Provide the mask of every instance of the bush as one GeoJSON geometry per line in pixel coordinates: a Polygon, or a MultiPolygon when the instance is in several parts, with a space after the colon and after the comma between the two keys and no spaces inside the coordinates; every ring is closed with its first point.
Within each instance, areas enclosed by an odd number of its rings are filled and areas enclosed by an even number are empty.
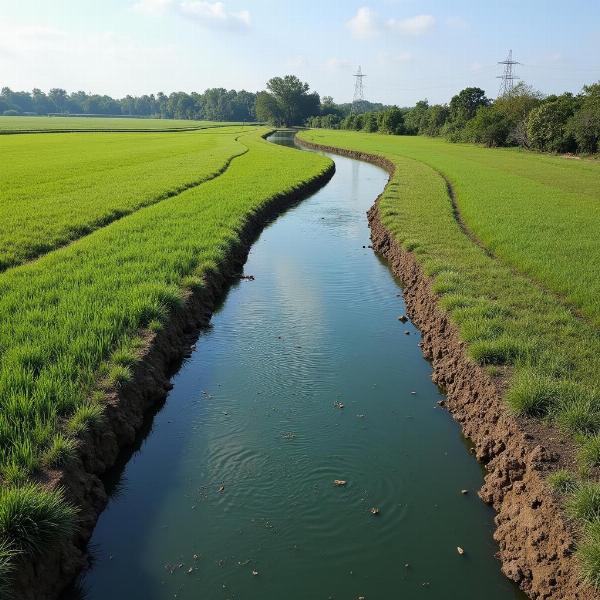
{"type": "Polygon", "coordinates": [[[569,122],[574,113],[576,103],[571,94],[566,94],[560,97],[545,102],[531,111],[527,120],[527,133],[531,146],[539,151],[560,152],[567,152],[576,150],[576,143],[569,122]]]}
{"type": "Polygon", "coordinates": [[[507,117],[498,110],[494,106],[490,107],[485,106],[478,109],[474,118],[468,122],[465,133],[465,137],[470,141],[483,144],[489,147],[505,146],[511,130],[511,124],[507,117]]]}

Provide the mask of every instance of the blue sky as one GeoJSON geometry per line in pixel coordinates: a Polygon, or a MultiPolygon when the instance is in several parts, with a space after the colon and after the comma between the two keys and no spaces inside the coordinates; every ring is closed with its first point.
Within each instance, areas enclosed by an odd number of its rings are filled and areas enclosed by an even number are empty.
{"type": "Polygon", "coordinates": [[[208,87],[260,90],[270,76],[295,73],[322,95],[330,95],[340,102],[352,100],[353,73],[359,63],[365,73],[365,98],[405,106],[423,98],[442,103],[468,84],[482,86],[491,97],[496,96],[501,68],[497,63],[512,49],[516,59],[523,63],[516,72],[528,83],[544,92],[578,91],[584,83],[600,80],[600,0],[379,0],[354,2],[350,0],[226,0],[219,2],[195,0],[0,0],[0,86],[22,89],[58,87],[117,95],[202,90],[208,87]]]}

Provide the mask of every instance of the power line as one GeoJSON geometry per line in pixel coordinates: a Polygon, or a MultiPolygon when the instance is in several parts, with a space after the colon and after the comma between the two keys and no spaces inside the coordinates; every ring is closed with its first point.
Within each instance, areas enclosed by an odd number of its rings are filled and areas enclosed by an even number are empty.
{"type": "Polygon", "coordinates": [[[367,76],[361,72],[361,66],[359,66],[356,73],[352,75],[355,79],[355,83],[353,99],[350,113],[351,115],[356,114],[360,111],[363,100],[364,102],[363,82],[363,78],[367,76]]]}
{"type": "Polygon", "coordinates": [[[500,97],[511,93],[514,87],[514,82],[520,78],[513,72],[513,66],[522,64],[512,59],[512,50],[510,50],[507,58],[503,61],[499,61],[498,64],[504,65],[504,73],[496,78],[502,79],[498,96],[500,97]]]}

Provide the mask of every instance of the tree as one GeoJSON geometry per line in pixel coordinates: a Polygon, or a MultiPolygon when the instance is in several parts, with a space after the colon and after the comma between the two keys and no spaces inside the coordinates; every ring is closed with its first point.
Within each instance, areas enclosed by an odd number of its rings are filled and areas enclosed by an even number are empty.
{"type": "Polygon", "coordinates": [[[62,113],[68,112],[68,103],[69,99],[67,93],[64,89],[58,88],[54,88],[49,91],[48,97],[55,107],[57,112],[62,113]]]}
{"type": "Polygon", "coordinates": [[[496,99],[493,104],[494,108],[500,113],[505,116],[510,124],[510,130],[506,140],[506,144],[512,145],[516,144],[524,147],[529,147],[529,142],[526,124],[529,113],[535,108],[541,104],[543,95],[521,81],[514,87],[512,91],[496,99]]]}
{"type": "Polygon", "coordinates": [[[532,147],[541,151],[560,152],[568,152],[576,149],[576,143],[572,131],[569,127],[569,122],[579,104],[579,100],[573,97],[569,92],[559,97],[551,97],[539,106],[531,111],[527,120],[527,133],[532,147]]]}
{"type": "Polygon", "coordinates": [[[476,87],[469,87],[464,89],[452,98],[449,105],[450,119],[455,122],[461,122],[465,123],[474,117],[479,107],[489,105],[489,101],[483,89],[476,87]]]}
{"type": "Polygon", "coordinates": [[[600,149],[600,82],[583,87],[583,95],[581,107],[573,116],[570,126],[579,150],[583,152],[590,153],[598,152],[600,149]]]}
{"type": "Polygon", "coordinates": [[[449,109],[447,105],[431,105],[427,110],[424,121],[424,126],[421,132],[429,136],[440,136],[442,129],[449,117],[449,109]]]}
{"type": "Polygon", "coordinates": [[[489,147],[505,146],[511,128],[511,124],[507,117],[499,110],[494,106],[481,106],[477,111],[475,117],[468,122],[465,131],[465,139],[477,143],[482,143],[489,147]]]}
{"type": "Polygon", "coordinates": [[[268,122],[276,126],[285,125],[283,116],[280,110],[280,107],[275,97],[271,94],[265,91],[257,93],[255,104],[255,111],[256,117],[259,122],[268,122]]]}
{"type": "Polygon", "coordinates": [[[398,107],[394,106],[378,114],[381,115],[379,126],[379,130],[383,133],[398,135],[404,132],[404,116],[402,111],[398,107]]]}
{"type": "Polygon", "coordinates": [[[283,77],[274,77],[267,82],[267,92],[261,92],[259,100],[257,96],[256,109],[257,118],[279,125],[289,126],[302,124],[311,116],[320,114],[320,101],[318,93],[309,93],[309,85],[299,80],[296,76],[287,75],[283,77]],[[269,94],[269,99],[263,94],[269,94]]]}
{"type": "Polygon", "coordinates": [[[425,125],[427,112],[429,108],[428,99],[418,101],[414,107],[407,111],[404,121],[407,133],[415,135],[423,132],[425,125]]]}

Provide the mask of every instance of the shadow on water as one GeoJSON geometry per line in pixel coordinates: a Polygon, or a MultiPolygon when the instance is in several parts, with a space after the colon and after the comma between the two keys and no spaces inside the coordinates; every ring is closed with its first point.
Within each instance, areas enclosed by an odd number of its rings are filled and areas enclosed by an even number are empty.
{"type": "MultiPolygon", "coordinates": [[[[201,334],[195,351],[173,378],[168,401],[148,419],[135,445],[105,478],[112,497],[96,528],[90,546],[94,564],[63,600],[197,599],[354,598],[448,598],[502,600],[525,597],[501,575],[492,538],[492,510],[479,501],[475,492],[482,484],[482,470],[468,451],[469,443],[447,413],[436,405],[442,394],[431,381],[431,368],[418,350],[419,332],[409,323],[401,325],[396,317],[405,311],[399,285],[384,262],[369,249],[369,232],[364,214],[387,182],[387,174],[378,167],[335,156],[336,174],[326,186],[267,227],[253,247],[244,271],[256,280],[237,282],[213,317],[212,326],[201,334]],[[348,481],[344,487],[333,486],[334,478],[348,481]],[[467,550],[463,557],[455,549],[459,545],[467,550]]],[[[294,146],[290,134],[273,136],[270,141],[294,146]]]]}

